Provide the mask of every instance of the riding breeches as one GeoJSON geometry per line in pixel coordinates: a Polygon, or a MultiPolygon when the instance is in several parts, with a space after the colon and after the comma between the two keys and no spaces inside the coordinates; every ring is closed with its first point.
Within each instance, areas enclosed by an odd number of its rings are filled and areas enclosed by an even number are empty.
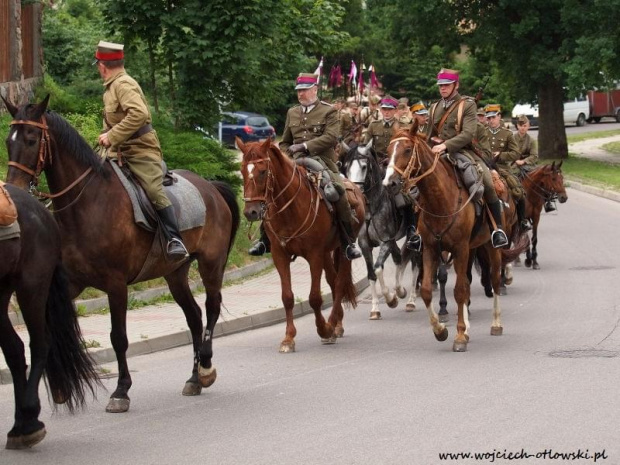
{"type": "Polygon", "coordinates": [[[478,171],[481,173],[484,189],[484,193],[483,193],[485,201],[489,204],[496,203],[499,199],[495,190],[491,174],[485,162],[477,155],[464,149],[461,153],[465,154],[469,158],[476,163],[478,171]]]}
{"type": "Polygon", "coordinates": [[[123,154],[123,163],[126,163],[131,171],[138,180],[145,191],[146,195],[154,206],[156,210],[160,210],[172,205],[165,192],[163,186],[163,171],[160,158],[151,154],[145,155],[134,156],[123,154]]]}

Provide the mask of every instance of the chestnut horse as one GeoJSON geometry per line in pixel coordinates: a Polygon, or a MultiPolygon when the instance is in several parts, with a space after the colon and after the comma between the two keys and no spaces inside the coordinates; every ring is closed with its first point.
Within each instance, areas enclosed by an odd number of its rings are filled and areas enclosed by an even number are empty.
{"type": "Polygon", "coordinates": [[[394,190],[403,189],[408,190],[415,184],[419,190],[418,204],[419,208],[418,228],[423,240],[423,276],[421,288],[421,296],[426,306],[433,332],[437,340],[444,341],[449,336],[445,324],[439,322],[432,300],[432,278],[437,272],[443,250],[451,253],[456,279],[454,293],[458,313],[457,330],[453,345],[453,352],[466,352],[469,338],[468,304],[470,295],[470,281],[468,277],[470,250],[482,246],[490,264],[490,275],[494,299],[491,335],[501,335],[503,331],[499,301],[501,251],[493,248],[490,241],[491,235],[483,215],[477,219],[474,206],[467,190],[459,179],[454,167],[446,158],[432,152],[423,135],[417,134],[417,121],[409,130],[399,131],[393,135],[388,148],[389,163],[383,183],[394,190]]]}
{"type": "Polygon", "coordinates": [[[40,413],[39,384],[44,372],[54,403],[64,403],[70,412],[84,405],[87,392],[94,393],[99,381],[94,365],[85,348],[73,303],[69,297],[64,269],[61,263],[61,238],[59,229],[52,216],[41,203],[17,187],[5,185],[18,211],[18,233],[15,225],[0,228],[0,316],[0,344],[13,379],[15,406],[14,424],[7,436],[6,449],[22,449],[29,448],[40,442],[46,435],[45,425],[38,418],[40,413]],[[29,374],[24,349],[24,345],[13,327],[8,314],[9,301],[14,291],[29,334],[31,359],[29,374]]]}
{"type": "Polygon", "coordinates": [[[194,185],[206,207],[204,226],[183,231],[183,241],[190,253],[189,259],[174,262],[149,253],[156,239],[154,234],[136,225],[130,198],[110,164],[96,154],[73,127],[55,112],[46,111],[49,97],[38,104],[30,104],[17,108],[5,100],[8,110],[14,118],[7,141],[9,160],[7,181],[25,189],[36,187],[40,173],[44,170],[51,194],[40,194],[51,199],[55,217],[61,230],[63,260],[68,272],[71,298],[76,298],[87,285],[108,293],[111,321],[111,341],[117,358],[119,374],[117,386],[106,408],[107,412],[126,412],[131,402],[128,395],[132,382],[126,356],[128,345],[126,322],[129,283],[164,276],[174,300],[182,307],[192,336],[193,350],[192,373],[183,390],[183,395],[199,395],[203,387],[208,387],[215,381],[216,371],[212,364],[212,334],[220,313],[222,283],[227,258],[239,224],[239,210],[234,192],[228,185],[220,182],[210,182],[189,171],[182,170],[174,172],[194,185]],[[188,283],[188,271],[193,260],[198,260],[198,269],[206,291],[206,328],[202,324],[202,311],[193,296],[188,283]]]}
{"type": "Polygon", "coordinates": [[[561,170],[562,162],[556,165],[554,161],[551,165],[544,164],[529,172],[523,171],[521,180],[526,193],[526,217],[530,219],[532,223],[532,229],[531,250],[528,246],[525,263],[526,267],[531,267],[536,270],[540,269],[537,259],[537,234],[542,208],[547,201],[552,202],[557,198],[560,203],[565,203],[568,199],[565,189],[563,175],[561,170]]]}
{"type": "MultiPolygon", "coordinates": [[[[292,290],[290,264],[297,256],[303,257],[309,264],[311,276],[309,303],[314,311],[317,332],[324,343],[333,343],[343,335],[343,301],[356,306],[356,293],[352,278],[351,262],[344,257],[337,228],[329,210],[314,182],[310,180],[307,169],[297,164],[268,139],[264,143],[254,142],[245,144],[237,137],[237,145],[243,153],[241,168],[244,184],[244,214],[249,221],[263,220],[265,230],[271,242],[271,253],[281,281],[282,299],[286,314],[286,330],[279,351],[283,353],[294,352],[296,331],[293,319],[294,296],[292,290]],[[332,292],[333,306],[327,323],[322,314],[321,278],[323,271],[332,292]]],[[[353,221],[356,235],[359,231],[365,215],[362,193],[357,186],[347,182],[347,190],[355,196],[351,206],[355,209],[357,224],[353,221]]]]}

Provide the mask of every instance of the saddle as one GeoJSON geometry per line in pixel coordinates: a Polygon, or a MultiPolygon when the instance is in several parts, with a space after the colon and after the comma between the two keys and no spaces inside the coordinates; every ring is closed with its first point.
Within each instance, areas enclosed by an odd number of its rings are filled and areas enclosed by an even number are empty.
{"type": "Polygon", "coordinates": [[[16,222],[18,216],[16,208],[14,203],[9,193],[5,187],[4,188],[5,183],[0,180],[0,226],[9,226],[16,222]]]}

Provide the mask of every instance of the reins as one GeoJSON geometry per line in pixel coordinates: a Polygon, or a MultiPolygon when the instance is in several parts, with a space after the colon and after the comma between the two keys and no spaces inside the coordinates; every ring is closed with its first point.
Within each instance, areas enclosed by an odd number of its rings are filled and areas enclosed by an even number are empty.
{"type": "Polygon", "coordinates": [[[534,194],[535,194],[540,198],[546,201],[551,200],[559,194],[553,190],[548,190],[543,187],[538,185],[536,180],[532,178],[528,172],[522,169],[523,176],[528,179],[531,183],[531,188],[534,194]]]}
{"type": "MultiPolygon", "coordinates": [[[[58,198],[65,194],[78,184],[92,171],[92,167],[87,168],[78,178],[58,193],[52,194],[41,192],[37,190],[40,175],[44,168],[47,161],[51,167],[53,160],[53,155],[51,145],[51,138],[45,116],[46,115],[42,115],[40,123],[35,121],[27,120],[15,120],[10,123],[12,125],[24,125],[37,127],[41,129],[41,136],[39,144],[39,149],[36,168],[33,170],[20,163],[12,161],[7,162],[9,166],[13,166],[18,169],[25,172],[33,177],[30,188],[30,192],[36,196],[41,198],[50,199],[58,198]]],[[[75,202],[75,200],[68,205],[62,208],[63,210],[75,202]]],[[[77,198],[81,197],[82,191],[77,198]]]]}

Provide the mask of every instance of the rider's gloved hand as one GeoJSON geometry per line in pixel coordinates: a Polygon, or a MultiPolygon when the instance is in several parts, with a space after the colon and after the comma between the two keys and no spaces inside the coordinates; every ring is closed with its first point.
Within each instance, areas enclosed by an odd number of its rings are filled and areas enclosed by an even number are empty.
{"type": "Polygon", "coordinates": [[[306,151],[304,144],[293,144],[288,148],[288,152],[291,154],[297,153],[298,152],[302,152],[306,151]]]}

